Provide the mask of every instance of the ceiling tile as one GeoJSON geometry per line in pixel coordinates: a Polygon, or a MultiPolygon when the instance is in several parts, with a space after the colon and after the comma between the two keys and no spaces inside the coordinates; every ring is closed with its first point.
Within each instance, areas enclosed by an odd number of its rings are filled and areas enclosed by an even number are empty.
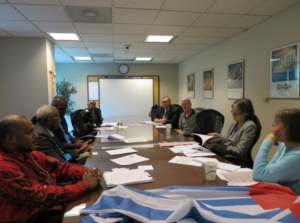
{"type": "Polygon", "coordinates": [[[154,35],[171,35],[176,36],[182,33],[187,27],[183,26],[163,26],[153,25],[149,33],[149,34],[154,35]]]}
{"type": "Polygon", "coordinates": [[[137,52],[136,57],[147,57],[156,58],[154,57],[158,56],[158,54],[144,53],[138,53],[137,52]]]}
{"type": "Polygon", "coordinates": [[[192,44],[180,44],[172,43],[165,49],[171,49],[184,50],[189,49],[194,45],[192,44]]]}
{"type": "Polygon", "coordinates": [[[176,59],[187,59],[191,57],[190,55],[179,55],[174,58],[176,59]]]}
{"type": "Polygon", "coordinates": [[[86,52],[86,53],[70,52],[67,53],[67,54],[72,57],[90,57],[90,53],[86,52]]]}
{"type": "Polygon", "coordinates": [[[74,23],[75,26],[78,32],[84,34],[112,34],[113,32],[113,28],[112,24],[108,24],[90,23],[74,23]]]}
{"type": "Polygon", "coordinates": [[[156,55],[160,54],[162,50],[160,49],[139,49],[138,52],[140,54],[151,54],[156,55]]]}
{"type": "Polygon", "coordinates": [[[205,50],[210,48],[214,45],[206,45],[201,44],[193,46],[193,48],[191,49],[196,50],[205,50]]]}
{"type": "Polygon", "coordinates": [[[65,9],[61,6],[51,6],[33,5],[15,5],[16,8],[25,16],[30,20],[37,21],[69,21],[69,18],[64,10],[65,9]]]}
{"type": "Polygon", "coordinates": [[[267,16],[256,16],[244,15],[232,23],[228,25],[228,27],[239,28],[249,28],[271,17],[267,16]]]}
{"type": "Polygon", "coordinates": [[[167,0],[164,5],[162,9],[165,10],[181,11],[198,12],[204,12],[212,5],[217,1],[215,0],[196,0],[198,1],[192,0],[167,0]]]}
{"type": "Polygon", "coordinates": [[[0,31],[0,36],[4,37],[5,36],[11,36],[9,34],[3,31],[0,31]]]}
{"type": "Polygon", "coordinates": [[[112,0],[100,0],[102,1],[96,0],[65,0],[61,0],[61,1],[63,5],[80,6],[85,6],[92,7],[90,6],[101,7],[112,7],[112,0]]]}
{"type": "Polygon", "coordinates": [[[140,48],[140,45],[142,44],[138,43],[115,43],[113,44],[115,49],[125,49],[126,45],[130,45],[130,49],[136,49],[140,48]]]}
{"type": "Polygon", "coordinates": [[[123,55],[134,55],[139,51],[136,49],[131,49],[128,51],[123,50],[125,49],[114,49],[114,54],[123,55]]]}
{"type": "Polygon", "coordinates": [[[112,42],[113,38],[113,36],[112,35],[98,34],[80,34],[80,35],[84,42],[85,41],[90,42],[88,41],[95,42],[112,42]]]}
{"type": "Polygon", "coordinates": [[[114,34],[148,34],[149,31],[151,27],[151,25],[141,25],[123,24],[114,24],[114,34]]]}
{"type": "Polygon", "coordinates": [[[160,9],[163,4],[163,2],[166,0],[150,0],[152,1],[146,0],[114,0],[114,7],[127,8],[131,8],[148,9],[160,9]]]}
{"type": "Polygon", "coordinates": [[[177,56],[173,55],[157,55],[159,56],[155,57],[155,59],[160,60],[171,60],[175,58],[177,56]]]}
{"type": "Polygon", "coordinates": [[[23,16],[15,9],[10,5],[8,4],[0,4],[0,20],[25,20],[27,19],[23,16]]]}
{"type": "Polygon", "coordinates": [[[113,43],[109,43],[95,42],[85,42],[85,45],[89,48],[111,48],[113,47],[113,43]]]}
{"type": "Polygon", "coordinates": [[[114,60],[114,63],[117,64],[122,64],[120,63],[125,64],[129,64],[133,62],[131,61],[126,61],[126,59],[131,59],[135,58],[134,57],[130,58],[126,57],[127,58],[119,57],[114,57],[114,59],[117,59],[119,60],[117,61],[114,60]],[[125,59],[124,61],[120,60],[121,59],[125,59]]]}
{"type": "Polygon", "coordinates": [[[129,43],[132,42],[140,42],[140,43],[144,41],[146,37],[145,35],[114,35],[114,42],[122,42],[124,41],[129,43]]]}
{"type": "Polygon", "coordinates": [[[185,51],[181,54],[186,55],[188,55],[193,56],[198,54],[203,51],[201,50],[192,50],[194,49],[190,50],[192,49],[185,51]]]}
{"type": "Polygon", "coordinates": [[[31,32],[33,33],[29,32],[10,32],[10,34],[16,37],[47,37],[46,34],[42,33],[37,33],[31,32]]]}
{"type": "Polygon", "coordinates": [[[217,13],[224,13],[241,14],[245,14],[261,4],[267,0],[219,0],[206,12],[217,13]]]}
{"type": "Polygon", "coordinates": [[[42,32],[51,32],[68,33],[76,33],[76,30],[71,22],[33,22],[33,24],[37,26],[42,32]]]}
{"type": "Polygon", "coordinates": [[[10,32],[37,32],[35,33],[41,32],[38,29],[29,22],[27,21],[0,21],[0,28],[5,31],[10,32]]]}
{"type": "Polygon", "coordinates": [[[114,18],[114,23],[124,23],[143,24],[152,24],[156,18],[157,12],[156,10],[151,10],[131,9],[127,9],[115,8],[113,12],[114,18]]]}
{"type": "Polygon", "coordinates": [[[55,55],[55,61],[58,63],[75,63],[75,61],[68,56],[63,57],[55,55]]]}
{"type": "Polygon", "coordinates": [[[191,37],[179,36],[175,38],[172,42],[173,43],[191,44],[196,44],[200,42],[202,40],[206,38],[204,37],[191,37]]]}
{"type": "Polygon", "coordinates": [[[141,45],[140,43],[140,48],[145,49],[165,49],[168,45],[169,44],[161,43],[142,43],[141,45]]]}
{"type": "Polygon", "coordinates": [[[190,27],[186,29],[182,35],[185,36],[209,36],[218,31],[219,29],[220,31],[220,28],[206,27],[190,27]]]}
{"type": "Polygon", "coordinates": [[[202,44],[211,44],[213,45],[221,42],[227,39],[228,38],[218,37],[209,37],[204,40],[199,43],[202,44]]]}
{"type": "Polygon", "coordinates": [[[241,16],[239,15],[220,14],[203,13],[192,25],[192,26],[196,26],[213,27],[224,27],[226,26],[241,16]]]}
{"type": "Polygon", "coordinates": [[[104,57],[105,58],[99,57],[93,57],[94,61],[97,63],[113,63],[113,59],[114,61],[113,57],[106,58],[104,57]]]}
{"type": "Polygon", "coordinates": [[[61,49],[67,53],[88,53],[88,50],[86,48],[80,47],[81,48],[77,47],[61,47],[61,49]]]}
{"type": "Polygon", "coordinates": [[[269,0],[264,3],[248,13],[248,14],[261,15],[274,15],[294,5],[295,4],[299,3],[299,0],[269,0]]]}
{"type": "Polygon", "coordinates": [[[197,17],[201,14],[199,13],[183,12],[165,11],[160,11],[159,15],[158,16],[155,21],[155,24],[162,25],[169,25],[184,26],[188,26],[197,19],[197,17]]]}
{"type": "Polygon", "coordinates": [[[7,3],[7,1],[5,0],[0,0],[0,3],[7,3]]]}
{"type": "Polygon", "coordinates": [[[84,43],[79,41],[54,41],[55,44],[61,47],[85,47],[84,43]]]}
{"type": "Polygon", "coordinates": [[[185,50],[181,50],[167,49],[169,50],[166,49],[162,51],[161,54],[162,55],[171,55],[169,54],[174,55],[179,55],[183,53],[184,51],[185,50]]]}
{"type": "Polygon", "coordinates": [[[61,5],[59,0],[7,0],[11,3],[16,4],[31,4],[46,5],[61,5]]]}
{"type": "Polygon", "coordinates": [[[122,60],[131,59],[135,58],[136,54],[134,53],[130,53],[126,54],[122,53],[116,53],[115,51],[114,56],[114,58],[122,58],[122,60]]]}
{"type": "Polygon", "coordinates": [[[76,63],[81,64],[85,64],[96,63],[92,60],[90,61],[76,61],[76,63]]]}
{"type": "Polygon", "coordinates": [[[113,48],[88,48],[90,53],[95,54],[113,54],[113,48]]]}
{"type": "Polygon", "coordinates": [[[60,53],[64,53],[64,51],[62,51],[62,49],[57,46],[55,46],[54,49],[55,50],[55,54],[60,53]]]}
{"type": "Polygon", "coordinates": [[[212,37],[227,37],[225,38],[231,37],[243,31],[242,29],[228,28],[222,28],[222,29],[212,35],[212,37]]]}

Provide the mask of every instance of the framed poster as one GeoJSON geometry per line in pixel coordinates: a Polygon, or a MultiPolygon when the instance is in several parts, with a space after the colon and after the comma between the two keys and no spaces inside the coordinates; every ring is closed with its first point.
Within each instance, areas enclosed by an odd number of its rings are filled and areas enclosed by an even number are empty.
{"type": "Polygon", "coordinates": [[[194,98],[195,96],[195,74],[189,74],[187,77],[187,81],[188,97],[190,98],[194,98]]]}
{"type": "Polygon", "coordinates": [[[214,75],[214,69],[212,68],[213,69],[204,70],[203,73],[203,98],[206,99],[212,99],[213,97],[213,91],[214,75]]]}
{"type": "Polygon", "coordinates": [[[228,72],[227,76],[228,86],[228,98],[231,99],[238,99],[243,98],[243,90],[244,70],[244,60],[240,60],[228,64],[228,72]]]}
{"type": "Polygon", "coordinates": [[[270,98],[287,98],[291,99],[295,98],[299,99],[299,43],[296,43],[270,50],[270,98]]]}

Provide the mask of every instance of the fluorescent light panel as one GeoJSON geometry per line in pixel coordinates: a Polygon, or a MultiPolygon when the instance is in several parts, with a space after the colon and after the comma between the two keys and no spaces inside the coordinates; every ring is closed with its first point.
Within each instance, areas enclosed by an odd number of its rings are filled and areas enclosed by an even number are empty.
{"type": "Polygon", "coordinates": [[[138,57],[134,59],[137,61],[150,61],[153,59],[150,57],[138,57]]]}
{"type": "Polygon", "coordinates": [[[78,41],[80,40],[77,34],[73,33],[47,33],[55,40],[69,40],[78,41]]]}
{"type": "Polygon", "coordinates": [[[75,60],[80,61],[78,60],[87,61],[92,60],[91,57],[74,57],[75,60]]]}
{"type": "Polygon", "coordinates": [[[167,43],[171,42],[174,38],[174,36],[166,36],[152,35],[148,35],[145,40],[145,42],[150,42],[163,43],[167,43]]]}

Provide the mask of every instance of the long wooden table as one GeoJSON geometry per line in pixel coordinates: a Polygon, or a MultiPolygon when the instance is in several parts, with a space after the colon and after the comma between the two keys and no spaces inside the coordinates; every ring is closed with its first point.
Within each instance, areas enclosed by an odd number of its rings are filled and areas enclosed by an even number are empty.
{"type": "MultiPolygon", "coordinates": [[[[168,163],[169,160],[178,155],[184,155],[182,154],[175,154],[167,148],[161,148],[156,144],[160,142],[188,141],[188,139],[172,130],[170,135],[165,129],[157,129],[152,126],[148,126],[132,127],[116,132],[127,137],[134,136],[142,137],[143,132],[148,133],[144,136],[150,141],[146,143],[142,143],[126,144],[118,140],[98,139],[95,142],[93,152],[97,152],[99,154],[88,157],[85,167],[98,167],[102,172],[109,171],[113,168],[119,168],[125,166],[120,166],[109,160],[111,159],[120,157],[125,155],[112,156],[103,150],[109,148],[121,148],[130,147],[138,150],[138,155],[149,158],[149,160],[125,167],[132,169],[136,168],[140,165],[152,165],[154,169],[148,171],[154,179],[154,182],[141,184],[129,185],[132,187],[144,190],[175,185],[202,186],[227,186],[226,182],[218,178],[214,181],[206,181],[204,167],[199,167],[183,165],[168,163]],[[140,148],[141,144],[146,144],[145,148],[140,148]]],[[[103,191],[108,189],[102,181],[102,186],[77,199],[70,202],[67,208],[66,212],[79,205],[85,204],[89,206],[95,203],[103,191]]],[[[77,222],[84,216],[82,215],[70,217],[65,216],[63,222],[66,223],[77,222]]],[[[209,156],[223,162],[228,162],[220,156],[209,156]]],[[[109,134],[113,134],[113,132],[108,132],[109,134]]]]}

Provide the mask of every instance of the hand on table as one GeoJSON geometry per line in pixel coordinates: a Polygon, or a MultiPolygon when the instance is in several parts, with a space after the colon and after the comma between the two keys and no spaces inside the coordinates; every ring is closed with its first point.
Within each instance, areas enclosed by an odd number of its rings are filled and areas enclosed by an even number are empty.
{"type": "Polygon", "coordinates": [[[95,170],[89,169],[83,174],[82,180],[85,180],[89,182],[90,186],[90,188],[91,190],[95,188],[99,183],[99,178],[97,174],[96,175],[95,170]]]}
{"type": "Polygon", "coordinates": [[[89,152],[91,149],[93,145],[92,143],[91,145],[92,140],[90,140],[92,139],[88,140],[77,150],[77,154],[79,154],[85,152],[89,152]]]}

